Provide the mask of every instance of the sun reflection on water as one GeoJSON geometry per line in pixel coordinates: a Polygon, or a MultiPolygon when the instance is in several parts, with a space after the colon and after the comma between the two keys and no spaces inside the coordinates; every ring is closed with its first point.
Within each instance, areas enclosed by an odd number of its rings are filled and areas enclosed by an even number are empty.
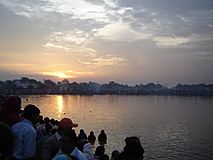
{"type": "Polygon", "coordinates": [[[61,96],[57,96],[57,100],[56,98],[57,102],[58,108],[58,118],[61,118],[61,116],[63,109],[64,104],[63,103],[63,97],[61,96]]]}

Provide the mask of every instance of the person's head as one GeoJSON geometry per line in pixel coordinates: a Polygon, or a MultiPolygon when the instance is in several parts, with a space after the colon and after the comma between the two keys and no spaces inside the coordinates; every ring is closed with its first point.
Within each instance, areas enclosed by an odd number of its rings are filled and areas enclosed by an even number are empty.
{"type": "Polygon", "coordinates": [[[12,155],[13,151],[14,139],[15,138],[12,132],[9,127],[10,126],[8,126],[5,124],[1,122],[0,123],[0,148],[1,158],[4,158],[12,155]]]}
{"type": "Polygon", "coordinates": [[[118,158],[120,153],[119,152],[118,150],[114,150],[113,152],[112,150],[111,156],[113,160],[117,159],[118,158]]]}
{"type": "Polygon", "coordinates": [[[80,129],[80,134],[84,134],[85,133],[83,129],[80,129]]]}
{"type": "Polygon", "coordinates": [[[52,125],[56,124],[55,123],[55,120],[52,118],[49,120],[52,125]]]}
{"type": "Polygon", "coordinates": [[[34,105],[31,104],[27,105],[24,109],[23,114],[24,118],[29,120],[34,124],[38,123],[39,121],[39,116],[40,112],[39,108],[34,105]]]}
{"type": "Polygon", "coordinates": [[[95,151],[95,155],[100,157],[104,155],[105,154],[105,150],[104,146],[100,145],[102,146],[98,146],[95,151]]]}
{"type": "Polygon", "coordinates": [[[51,130],[52,130],[52,126],[49,124],[45,124],[46,133],[49,134],[50,134],[51,130]]]}
{"type": "Polygon", "coordinates": [[[105,134],[105,131],[103,130],[101,130],[101,134],[105,134]]]}
{"type": "Polygon", "coordinates": [[[44,120],[42,115],[39,115],[39,122],[40,124],[44,124],[44,120]]]}
{"type": "Polygon", "coordinates": [[[75,132],[74,130],[70,130],[70,131],[65,133],[62,135],[62,139],[60,141],[61,150],[65,153],[70,154],[76,146],[77,141],[77,137],[75,132]]]}
{"type": "Polygon", "coordinates": [[[5,102],[5,109],[9,112],[18,112],[16,113],[20,112],[21,108],[21,98],[17,96],[11,96],[7,98],[5,102]]]}
{"type": "Polygon", "coordinates": [[[142,146],[139,138],[134,136],[130,137],[127,137],[125,140],[126,144],[124,148],[124,152],[127,157],[138,158],[143,159],[144,150],[142,146]]]}
{"type": "Polygon", "coordinates": [[[90,134],[90,136],[88,136],[88,142],[93,145],[95,144],[95,141],[96,139],[93,131],[91,131],[90,134]]]}
{"type": "Polygon", "coordinates": [[[50,120],[49,117],[45,117],[44,119],[44,123],[47,124],[49,124],[50,120]]]}
{"type": "Polygon", "coordinates": [[[62,121],[59,122],[59,126],[58,130],[60,134],[65,134],[66,132],[70,132],[70,129],[71,131],[73,127],[77,127],[79,125],[74,123],[73,122],[70,118],[64,118],[60,120],[62,121]]]}

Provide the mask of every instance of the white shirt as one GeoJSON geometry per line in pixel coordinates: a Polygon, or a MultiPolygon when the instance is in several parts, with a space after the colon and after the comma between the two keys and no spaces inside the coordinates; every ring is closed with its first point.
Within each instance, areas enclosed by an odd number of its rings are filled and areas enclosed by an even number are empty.
{"type": "Polygon", "coordinates": [[[94,158],[94,146],[89,143],[86,143],[83,147],[83,152],[87,159],[89,160],[93,160],[94,158]]]}
{"type": "MultiPolygon", "coordinates": [[[[86,156],[76,147],[75,146],[74,150],[69,154],[75,157],[79,160],[87,160],[86,156]]],[[[65,157],[63,156],[59,156],[64,154],[62,150],[60,149],[59,151],[53,159],[56,160],[56,158],[61,157],[65,157]]]]}
{"type": "Polygon", "coordinates": [[[35,129],[30,121],[26,119],[23,120],[15,124],[11,127],[11,129],[15,137],[15,143],[13,149],[13,156],[18,159],[24,159],[29,158],[35,156],[36,150],[36,142],[37,134],[35,129]]]}
{"type": "Polygon", "coordinates": [[[72,151],[70,155],[74,156],[75,157],[79,160],[87,160],[86,156],[76,147],[75,147],[73,151],[72,151]]]}

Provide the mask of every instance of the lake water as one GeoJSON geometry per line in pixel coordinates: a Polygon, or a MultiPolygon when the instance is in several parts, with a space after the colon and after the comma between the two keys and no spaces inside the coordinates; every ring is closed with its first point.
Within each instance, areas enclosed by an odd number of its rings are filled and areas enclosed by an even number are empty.
{"type": "Polygon", "coordinates": [[[76,128],[76,133],[79,134],[79,129],[83,128],[87,134],[92,130],[95,132],[96,136],[99,134],[101,129],[104,129],[108,137],[108,142],[106,146],[106,151],[109,155],[115,149],[122,150],[125,143],[124,142],[125,137],[130,136],[138,136],[141,140],[143,146],[145,150],[145,160],[208,160],[213,159],[213,98],[191,97],[161,96],[118,96],[114,95],[98,96],[99,95],[92,96],[52,95],[34,95],[32,96],[22,96],[23,107],[24,106],[29,103],[37,105],[40,109],[43,116],[57,119],[59,120],[64,117],[70,117],[75,122],[79,124],[79,128],[76,128]]]}

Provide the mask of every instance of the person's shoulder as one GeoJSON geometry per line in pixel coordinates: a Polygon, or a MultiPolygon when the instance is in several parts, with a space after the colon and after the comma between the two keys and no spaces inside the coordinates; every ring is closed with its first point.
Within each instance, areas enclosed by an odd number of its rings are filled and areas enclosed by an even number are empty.
{"type": "Polygon", "coordinates": [[[55,135],[51,135],[51,136],[47,138],[48,139],[44,142],[44,146],[47,145],[51,145],[51,146],[57,143],[58,143],[57,140],[56,136],[55,135]]]}
{"type": "Polygon", "coordinates": [[[29,125],[23,122],[23,120],[19,122],[18,122],[11,126],[12,131],[13,130],[20,129],[24,130],[26,127],[29,127],[29,125]]]}
{"type": "Polygon", "coordinates": [[[80,159],[86,159],[85,155],[82,153],[84,152],[82,152],[76,147],[75,147],[71,154],[72,156],[77,157],[80,159]]]}
{"type": "Polygon", "coordinates": [[[55,156],[52,160],[69,160],[67,156],[64,154],[59,155],[55,156]]]}

